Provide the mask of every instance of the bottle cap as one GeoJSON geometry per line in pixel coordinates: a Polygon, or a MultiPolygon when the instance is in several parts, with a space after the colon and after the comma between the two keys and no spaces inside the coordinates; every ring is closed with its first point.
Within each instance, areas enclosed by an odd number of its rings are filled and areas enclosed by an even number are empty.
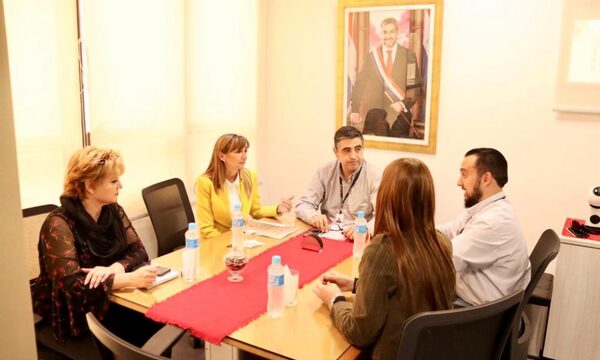
{"type": "Polygon", "coordinates": [[[276,264],[277,265],[281,264],[281,257],[279,255],[276,255],[272,256],[272,264],[276,264]]]}
{"type": "Polygon", "coordinates": [[[357,217],[360,218],[364,218],[365,214],[363,210],[361,210],[357,212],[357,217]]]}
{"type": "Polygon", "coordinates": [[[197,224],[194,222],[190,222],[192,223],[188,223],[188,230],[196,230],[197,228],[197,224]]]}

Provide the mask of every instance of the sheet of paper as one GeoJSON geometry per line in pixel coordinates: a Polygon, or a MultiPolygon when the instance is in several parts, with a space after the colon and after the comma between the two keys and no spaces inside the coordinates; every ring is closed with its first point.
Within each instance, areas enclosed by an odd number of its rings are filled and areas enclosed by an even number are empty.
{"type": "Polygon", "coordinates": [[[283,239],[283,238],[297,230],[298,228],[294,226],[260,220],[251,219],[247,221],[247,225],[259,235],[273,238],[278,239],[283,239]]]}
{"type": "Polygon", "coordinates": [[[330,230],[329,232],[323,233],[319,235],[320,237],[328,239],[341,241],[345,241],[346,239],[342,232],[342,231],[337,230],[339,231],[330,230]]]}

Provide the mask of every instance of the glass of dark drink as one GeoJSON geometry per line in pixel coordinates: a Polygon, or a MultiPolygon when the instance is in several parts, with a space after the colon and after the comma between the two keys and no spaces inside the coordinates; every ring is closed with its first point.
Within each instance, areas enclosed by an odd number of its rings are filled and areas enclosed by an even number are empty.
{"type": "Polygon", "coordinates": [[[243,278],[240,274],[245,268],[248,262],[248,258],[242,251],[234,250],[225,255],[223,259],[226,267],[231,274],[228,278],[229,281],[234,282],[239,282],[243,280],[243,278]]]}

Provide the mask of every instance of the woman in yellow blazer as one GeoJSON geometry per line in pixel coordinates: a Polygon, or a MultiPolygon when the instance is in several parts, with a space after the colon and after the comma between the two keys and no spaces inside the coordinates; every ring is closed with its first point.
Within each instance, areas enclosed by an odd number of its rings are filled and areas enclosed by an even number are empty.
{"type": "Polygon", "coordinates": [[[292,206],[291,199],[285,200],[278,205],[262,206],[258,189],[258,182],[255,172],[244,167],[246,162],[249,143],[244,136],[233,134],[224,134],[217,140],[214,147],[210,164],[204,174],[197,178],[197,208],[196,215],[203,238],[215,237],[231,228],[232,211],[235,204],[241,204],[241,210],[245,219],[249,214],[254,218],[271,217],[289,212],[292,206]]]}

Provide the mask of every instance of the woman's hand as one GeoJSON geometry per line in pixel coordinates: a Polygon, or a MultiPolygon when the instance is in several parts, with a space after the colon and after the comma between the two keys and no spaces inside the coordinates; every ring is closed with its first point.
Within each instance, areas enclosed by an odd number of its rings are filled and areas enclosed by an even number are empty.
{"type": "Polygon", "coordinates": [[[333,298],[337,296],[342,294],[342,292],[338,286],[334,283],[331,282],[326,284],[317,284],[313,290],[316,295],[329,307],[333,298]]]}
{"type": "Polygon", "coordinates": [[[277,207],[276,211],[278,215],[289,213],[291,210],[293,205],[292,202],[294,196],[292,196],[286,199],[282,199],[280,204],[277,207]]]}
{"type": "Polygon", "coordinates": [[[120,274],[125,273],[125,269],[123,265],[118,262],[114,262],[111,266],[107,267],[101,266],[97,266],[93,268],[81,268],[82,271],[87,274],[84,280],[84,285],[89,285],[91,289],[95,288],[103,282],[112,274],[120,274]]]}
{"type": "Polygon", "coordinates": [[[322,283],[325,284],[331,283],[337,285],[338,289],[344,292],[352,291],[354,286],[354,278],[335,272],[327,272],[322,278],[322,283]]]}
{"type": "Polygon", "coordinates": [[[115,262],[108,268],[111,268],[112,269],[114,274],[118,274],[125,273],[125,267],[120,263],[119,262],[115,262]]]}
{"type": "Polygon", "coordinates": [[[139,268],[133,272],[129,273],[130,276],[131,286],[138,288],[147,288],[151,287],[157,276],[158,270],[156,266],[152,265],[148,265],[139,268]]]}
{"type": "Polygon", "coordinates": [[[85,273],[87,273],[84,281],[84,285],[89,285],[90,289],[96,288],[99,284],[104,282],[110,275],[115,273],[113,268],[101,266],[97,266],[93,268],[82,268],[81,270],[85,273]]]}

